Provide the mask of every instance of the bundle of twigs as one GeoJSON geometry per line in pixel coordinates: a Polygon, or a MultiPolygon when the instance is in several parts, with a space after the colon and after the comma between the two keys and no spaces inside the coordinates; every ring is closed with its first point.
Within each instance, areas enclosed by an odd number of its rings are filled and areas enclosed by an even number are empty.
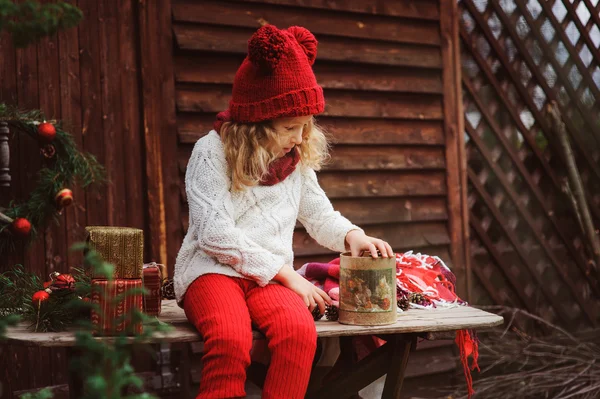
{"type": "MultiPolygon", "coordinates": [[[[600,330],[589,331],[575,335],[534,315],[522,310],[493,306],[483,308],[504,315],[509,324],[504,328],[485,335],[481,341],[479,363],[482,367],[481,373],[475,373],[474,388],[476,393],[474,398],[498,399],[511,398],[600,399],[600,330]],[[514,324],[515,320],[540,323],[551,333],[540,336],[528,334],[514,324]]],[[[450,397],[459,398],[467,398],[466,392],[457,391],[450,397]]]]}

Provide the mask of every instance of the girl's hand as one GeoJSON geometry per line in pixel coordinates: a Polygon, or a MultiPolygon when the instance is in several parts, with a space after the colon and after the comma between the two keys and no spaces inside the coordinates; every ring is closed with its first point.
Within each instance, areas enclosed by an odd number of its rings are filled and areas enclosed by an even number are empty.
{"type": "Polygon", "coordinates": [[[352,257],[360,256],[363,251],[369,251],[374,259],[378,257],[377,251],[379,251],[383,257],[393,257],[394,253],[390,245],[386,242],[377,238],[368,236],[361,230],[352,230],[346,234],[346,243],[348,244],[352,257]]]}
{"type": "Polygon", "coordinates": [[[311,312],[318,306],[321,314],[325,314],[325,304],[331,305],[332,301],[330,297],[322,290],[317,287],[300,275],[292,268],[288,266],[283,266],[273,280],[280,282],[283,285],[299,295],[311,312]]]}

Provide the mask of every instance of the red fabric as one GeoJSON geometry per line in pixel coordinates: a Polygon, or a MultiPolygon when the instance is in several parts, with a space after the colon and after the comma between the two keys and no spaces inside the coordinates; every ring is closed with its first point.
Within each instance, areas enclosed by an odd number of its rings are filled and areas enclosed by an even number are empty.
{"type": "Polygon", "coordinates": [[[459,330],[456,334],[455,342],[459,348],[460,358],[467,384],[468,398],[470,399],[474,393],[471,371],[476,369],[480,371],[478,364],[478,342],[471,332],[466,330],[459,330]],[[469,368],[468,359],[472,355],[473,359],[470,367],[469,368]]]}
{"type": "MultiPolygon", "coordinates": [[[[282,157],[277,159],[270,164],[268,173],[260,183],[261,185],[266,186],[274,185],[284,180],[294,171],[297,165],[300,160],[300,156],[295,147],[294,149],[282,157]]],[[[216,131],[219,132],[223,124],[232,120],[229,109],[218,114],[213,126],[216,131]]]]}
{"type": "Polygon", "coordinates": [[[248,54],[235,75],[229,110],[234,121],[245,123],[265,121],[281,117],[292,117],[318,114],[323,112],[325,104],[322,88],[318,85],[312,68],[317,52],[317,39],[306,29],[299,26],[281,30],[272,25],[265,25],[257,30],[248,42],[248,54]]]}
{"type": "Polygon", "coordinates": [[[252,323],[266,335],[271,356],[271,360],[261,398],[270,399],[303,399],[307,388],[316,347],[316,329],[312,316],[298,295],[279,284],[270,284],[262,288],[252,281],[215,274],[208,274],[197,278],[188,289],[184,301],[184,309],[187,317],[203,336],[204,342],[203,368],[198,399],[245,397],[244,385],[246,378],[246,369],[250,363],[250,351],[252,347],[252,323]]]}

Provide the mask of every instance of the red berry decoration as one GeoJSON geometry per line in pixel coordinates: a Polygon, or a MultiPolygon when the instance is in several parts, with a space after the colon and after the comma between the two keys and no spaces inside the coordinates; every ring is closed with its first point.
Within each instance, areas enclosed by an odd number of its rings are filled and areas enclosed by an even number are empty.
{"type": "Polygon", "coordinates": [[[38,306],[43,302],[49,299],[50,295],[45,291],[41,290],[43,291],[38,291],[32,295],[32,302],[36,305],[38,306]]]}
{"type": "Polygon", "coordinates": [[[43,141],[47,143],[51,142],[55,139],[56,135],[56,131],[55,127],[51,123],[45,122],[39,125],[37,131],[38,129],[38,137],[43,141]]]}
{"type": "Polygon", "coordinates": [[[73,200],[73,194],[71,190],[67,188],[61,190],[56,194],[55,199],[58,209],[62,209],[72,204],[73,200]]]}
{"type": "Polygon", "coordinates": [[[29,236],[31,229],[31,224],[27,219],[23,218],[15,218],[13,222],[11,224],[11,231],[17,236],[23,238],[25,238],[29,236]]]}

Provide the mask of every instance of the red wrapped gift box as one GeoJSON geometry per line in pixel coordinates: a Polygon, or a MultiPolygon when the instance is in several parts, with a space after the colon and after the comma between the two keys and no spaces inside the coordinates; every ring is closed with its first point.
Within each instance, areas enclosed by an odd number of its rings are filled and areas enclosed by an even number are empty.
{"type": "Polygon", "coordinates": [[[163,279],[161,267],[155,263],[150,263],[143,266],[143,285],[146,290],[143,299],[143,309],[145,313],[151,316],[156,316],[160,315],[161,309],[161,293],[162,279],[163,279]]]}
{"type": "Polygon", "coordinates": [[[129,314],[134,309],[141,311],[143,310],[143,296],[141,292],[125,296],[122,300],[115,304],[110,300],[132,289],[142,289],[142,279],[116,279],[110,282],[107,280],[93,279],[91,283],[92,287],[92,291],[91,300],[93,304],[99,305],[99,313],[93,308],[91,312],[91,321],[96,327],[96,333],[100,335],[110,335],[123,333],[132,334],[141,334],[143,330],[143,323],[133,323],[130,317],[123,318],[123,315],[129,314]]]}

